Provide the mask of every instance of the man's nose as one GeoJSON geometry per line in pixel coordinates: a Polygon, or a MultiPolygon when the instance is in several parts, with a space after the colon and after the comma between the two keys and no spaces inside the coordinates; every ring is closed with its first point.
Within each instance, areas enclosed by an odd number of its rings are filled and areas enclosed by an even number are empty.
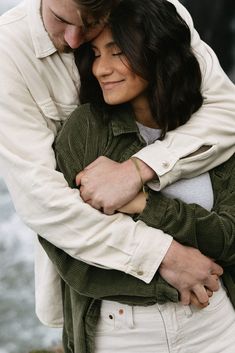
{"type": "Polygon", "coordinates": [[[65,42],[69,45],[70,48],[75,49],[79,47],[84,41],[84,31],[82,27],[78,27],[73,25],[67,25],[67,26],[64,33],[64,38],[65,42]]]}

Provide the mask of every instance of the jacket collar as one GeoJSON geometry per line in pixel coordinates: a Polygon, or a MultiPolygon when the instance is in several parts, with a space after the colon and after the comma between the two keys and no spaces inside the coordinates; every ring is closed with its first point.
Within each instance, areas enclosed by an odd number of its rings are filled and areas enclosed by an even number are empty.
{"type": "Polygon", "coordinates": [[[125,105],[125,106],[116,108],[114,113],[111,116],[111,124],[113,135],[116,136],[128,133],[139,133],[139,130],[135,120],[135,116],[133,111],[130,106],[125,105]]]}
{"type": "Polygon", "coordinates": [[[45,30],[41,15],[41,0],[26,0],[27,2],[27,11],[30,31],[36,57],[40,59],[49,56],[54,53],[55,53],[57,49],[56,49],[51,40],[46,30],[45,30]]]}

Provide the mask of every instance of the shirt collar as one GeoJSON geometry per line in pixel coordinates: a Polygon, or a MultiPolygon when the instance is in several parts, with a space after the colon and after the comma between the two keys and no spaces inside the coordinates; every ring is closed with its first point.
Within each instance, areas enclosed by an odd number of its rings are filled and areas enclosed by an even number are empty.
{"type": "Polygon", "coordinates": [[[47,32],[45,29],[42,19],[41,12],[41,0],[27,0],[27,9],[29,25],[32,40],[35,52],[36,57],[40,59],[49,56],[54,53],[55,53],[57,49],[56,49],[47,32]]]}
{"type": "Polygon", "coordinates": [[[117,107],[111,115],[111,125],[114,137],[122,134],[131,133],[139,133],[139,130],[135,120],[135,116],[133,111],[130,106],[124,105],[126,106],[121,107],[117,107]]]}

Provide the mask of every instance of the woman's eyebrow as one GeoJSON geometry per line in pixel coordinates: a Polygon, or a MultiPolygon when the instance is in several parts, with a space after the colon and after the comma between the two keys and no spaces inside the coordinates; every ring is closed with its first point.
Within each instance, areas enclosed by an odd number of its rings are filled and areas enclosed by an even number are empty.
{"type": "MultiPolygon", "coordinates": [[[[116,44],[114,41],[111,41],[107,43],[103,46],[106,48],[111,48],[117,45],[116,44]]],[[[94,49],[100,49],[98,48],[93,44],[91,42],[91,47],[94,49]]]]}

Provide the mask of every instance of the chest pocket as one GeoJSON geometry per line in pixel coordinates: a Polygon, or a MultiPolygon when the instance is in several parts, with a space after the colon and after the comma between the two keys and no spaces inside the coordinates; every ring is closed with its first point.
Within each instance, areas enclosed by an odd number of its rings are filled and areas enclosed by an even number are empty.
{"type": "Polygon", "coordinates": [[[65,121],[77,106],[78,105],[72,104],[68,105],[68,104],[59,103],[54,101],[50,98],[43,102],[38,103],[40,110],[44,117],[48,126],[48,128],[52,130],[55,135],[56,135],[61,128],[63,124],[65,121]]]}

